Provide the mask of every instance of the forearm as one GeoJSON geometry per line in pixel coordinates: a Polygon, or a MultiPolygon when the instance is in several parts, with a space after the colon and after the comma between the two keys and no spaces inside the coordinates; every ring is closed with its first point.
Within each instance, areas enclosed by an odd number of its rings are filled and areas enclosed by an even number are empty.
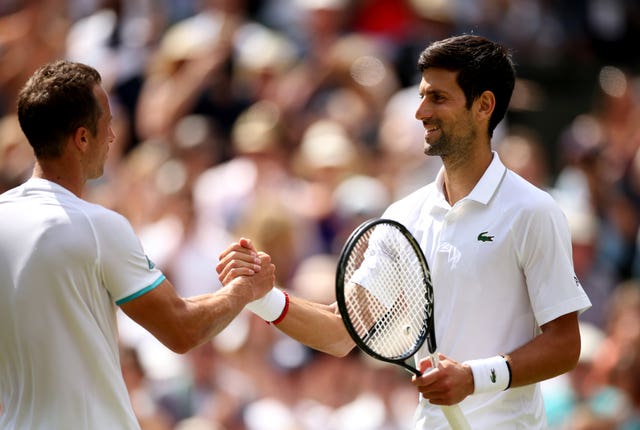
{"type": "Polygon", "coordinates": [[[250,298],[243,294],[243,289],[231,287],[219,290],[214,293],[187,298],[179,297],[174,291],[173,286],[166,280],[161,285],[140,297],[136,299],[121,305],[121,309],[131,318],[151,333],[168,348],[177,353],[183,353],[196,346],[201,344],[217,334],[242,310],[250,298]]]}
{"type": "Polygon", "coordinates": [[[575,367],[580,353],[580,339],[576,312],[560,317],[542,326],[542,333],[514,351],[504,351],[494,356],[466,361],[462,364],[467,370],[467,375],[456,385],[468,387],[464,390],[469,394],[489,392],[528,385],[552,378],[569,371],[575,367]]]}
{"type": "Polygon", "coordinates": [[[285,317],[276,327],[294,339],[316,350],[338,357],[342,357],[348,354],[353,348],[354,344],[345,327],[335,305],[324,305],[307,301],[301,298],[291,297],[288,311],[285,317]]]}
{"type": "Polygon", "coordinates": [[[518,349],[508,353],[512,374],[511,387],[523,386],[549,379],[572,370],[576,366],[580,351],[580,339],[576,313],[563,316],[543,327],[542,333],[518,349]]]}
{"type": "Polygon", "coordinates": [[[180,315],[176,319],[182,327],[182,333],[188,341],[185,346],[187,350],[199,345],[205,342],[220,333],[243,309],[247,302],[246,298],[225,289],[222,289],[214,293],[197,296],[184,299],[184,307],[180,315]]]}

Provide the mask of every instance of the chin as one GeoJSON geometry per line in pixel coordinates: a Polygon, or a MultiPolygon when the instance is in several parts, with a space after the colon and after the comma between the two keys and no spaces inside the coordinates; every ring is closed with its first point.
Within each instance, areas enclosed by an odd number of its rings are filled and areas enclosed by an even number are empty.
{"type": "Polygon", "coordinates": [[[104,173],[104,169],[100,169],[99,171],[95,172],[89,176],[89,179],[92,180],[98,179],[102,177],[104,173]]]}
{"type": "Polygon", "coordinates": [[[427,144],[424,149],[424,154],[430,156],[438,156],[442,155],[442,150],[441,152],[438,148],[427,144]]]}

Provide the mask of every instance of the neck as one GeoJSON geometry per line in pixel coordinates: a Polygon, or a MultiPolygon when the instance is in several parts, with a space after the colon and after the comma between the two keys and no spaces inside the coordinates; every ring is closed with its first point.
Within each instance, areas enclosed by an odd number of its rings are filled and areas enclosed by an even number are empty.
{"type": "Polygon", "coordinates": [[[490,149],[475,151],[468,154],[461,158],[452,158],[445,156],[442,157],[444,168],[444,190],[447,201],[452,206],[470,193],[479,181],[492,161],[493,155],[490,149]]]}
{"type": "Polygon", "coordinates": [[[80,198],[84,188],[85,180],[75,171],[76,169],[70,168],[66,165],[57,161],[48,161],[36,160],[32,176],[34,178],[41,178],[55,183],[67,189],[80,198]]]}

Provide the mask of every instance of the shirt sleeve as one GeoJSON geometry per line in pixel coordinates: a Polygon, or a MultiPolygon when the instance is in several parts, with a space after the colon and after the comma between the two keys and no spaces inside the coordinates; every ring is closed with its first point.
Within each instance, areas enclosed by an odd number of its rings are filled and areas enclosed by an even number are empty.
{"type": "Polygon", "coordinates": [[[526,211],[522,221],[525,222],[525,238],[519,247],[520,259],[525,276],[530,299],[537,322],[542,325],[563,315],[573,312],[583,312],[589,308],[591,304],[573,269],[570,231],[566,218],[562,212],[550,198],[547,204],[526,211]]]}
{"type": "Polygon", "coordinates": [[[138,238],[128,220],[119,214],[109,211],[95,223],[99,254],[98,259],[104,286],[108,291],[117,305],[121,305],[142,295],[158,286],[166,279],[164,275],[146,255],[138,238]]]}

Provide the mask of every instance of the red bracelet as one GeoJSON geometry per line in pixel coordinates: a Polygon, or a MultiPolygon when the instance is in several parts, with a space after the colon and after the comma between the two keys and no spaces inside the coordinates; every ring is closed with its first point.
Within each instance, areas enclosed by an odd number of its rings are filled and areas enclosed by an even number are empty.
{"type": "Polygon", "coordinates": [[[276,325],[280,323],[285,317],[287,313],[289,308],[290,300],[289,296],[286,291],[282,291],[285,297],[285,304],[283,309],[279,317],[275,320],[271,322],[271,324],[276,325]]]}

